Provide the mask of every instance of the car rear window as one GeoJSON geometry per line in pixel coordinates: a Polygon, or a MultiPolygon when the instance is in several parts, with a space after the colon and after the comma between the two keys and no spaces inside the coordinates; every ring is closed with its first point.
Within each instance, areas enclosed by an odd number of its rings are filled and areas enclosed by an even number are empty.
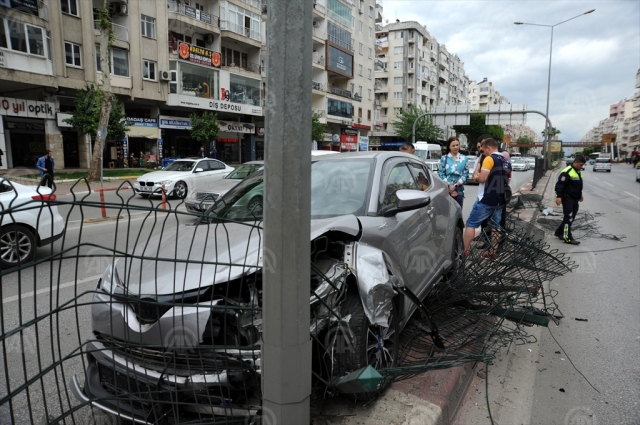
{"type": "Polygon", "coordinates": [[[608,158],[599,158],[595,161],[598,163],[609,163],[610,161],[610,159],[608,158]]]}

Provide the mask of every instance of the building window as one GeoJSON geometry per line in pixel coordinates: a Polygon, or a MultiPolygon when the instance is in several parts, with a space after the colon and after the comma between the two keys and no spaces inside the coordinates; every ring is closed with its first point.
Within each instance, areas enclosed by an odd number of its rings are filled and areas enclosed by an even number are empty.
{"type": "Polygon", "coordinates": [[[157,66],[156,62],[143,59],[142,64],[143,62],[143,79],[148,80],[155,81],[157,80],[156,73],[157,66]]]}
{"type": "Polygon", "coordinates": [[[358,108],[358,118],[362,118],[362,108],[358,108]]]}
{"type": "MultiPolygon", "coordinates": [[[[129,77],[129,70],[128,51],[115,48],[111,48],[109,54],[110,52],[109,64],[110,68],[110,72],[112,75],[124,77],[129,77]]],[[[98,72],[102,72],[101,68],[100,59],[100,47],[98,44],[96,47],[96,63],[98,72]]]]}
{"type": "Polygon", "coordinates": [[[363,88],[362,86],[358,86],[358,93],[361,98],[362,96],[362,92],[363,88]]]}
{"type": "Polygon", "coordinates": [[[261,89],[261,80],[246,77],[234,74],[230,74],[230,102],[239,103],[257,106],[261,106],[261,97],[260,93],[261,89]]]}
{"type": "Polygon", "coordinates": [[[343,4],[341,0],[328,0],[327,4],[327,8],[334,13],[329,14],[333,19],[337,21],[341,24],[349,28],[353,28],[353,23],[352,8],[344,4],[343,4]]]}
{"type": "Polygon", "coordinates": [[[368,100],[371,100],[372,98],[372,90],[370,89],[368,89],[368,100]]]}
{"type": "Polygon", "coordinates": [[[371,121],[371,110],[368,110],[367,113],[367,120],[370,121],[371,121]]]}
{"type": "Polygon", "coordinates": [[[351,51],[352,40],[351,33],[348,31],[334,24],[330,21],[328,21],[327,26],[327,32],[328,40],[345,48],[351,51]]]}
{"type": "Polygon", "coordinates": [[[373,57],[372,52],[373,54],[372,48],[369,48],[368,51],[368,58],[371,59],[372,59],[372,55],[373,57]]]}
{"type": "Polygon", "coordinates": [[[361,21],[360,20],[358,24],[359,32],[363,32],[363,22],[361,21]]]}
{"type": "Polygon", "coordinates": [[[398,46],[394,47],[394,54],[398,55],[399,54],[403,54],[403,47],[401,46],[398,46]]]}
{"type": "Polygon", "coordinates": [[[396,61],[398,62],[394,62],[394,69],[403,69],[403,62],[401,61],[396,61]]]}
{"type": "Polygon", "coordinates": [[[353,107],[351,103],[341,101],[329,98],[327,98],[327,114],[333,116],[351,119],[353,116],[353,107]]]}
{"type": "Polygon", "coordinates": [[[141,15],[141,32],[142,36],[155,39],[156,38],[155,31],[155,18],[144,15],[141,15]]]}
{"type": "Polygon", "coordinates": [[[403,38],[403,31],[396,31],[395,34],[395,38],[398,39],[403,38]]]}
{"type": "Polygon", "coordinates": [[[372,69],[368,68],[368,79],[372,79],[372,69]]]}
{"type": "Polygon", "coordinates": [[[394,81],[393,84],[396,85],[402,85],[403,83],[403,77],[394,77],[394,81]]]}
{"type": "Polygon", "coordinates": [[[33,55],[45,56],[44,40],[42,28],[29,25],[26,25],[28,39],[29,53],[33,55]]]}
{"type": "Polygon", "coordinates": [[[369,38],[373,39],[374,38],[373,35],[373,31],[371,27],[368,27],[369,38]]]}
{"type": "Polygon", "coordinates": [[[401,114],[402,110],[402,108],[393,108],[394,115],[397,116],[401,114]]]}
{"type": "Polygon", "coordinates": [[[75,16],[79,16],[79,14],[77,4],[77,0],[61,0],[61,11],[66,14],[74,15],[75,16]]]}
{"type": "Polygon", "coordinates": [[[394,99],[402,99],[402,92],[394,92],[394,99]]]}
{"type": "Polygon", "coordinates": [[[369,17],[374,17],[374,10],[373,6],[370,5],[369,8],[369,17]]]}
{"type": "MultiPolygon", "coordinates": [[[[220,90],[219,83],[219,71],[210,67],[205,67],[177,61],[170,61],[170,66],[172,81],[170,84],[170,92],[180,94],[213,99],[219,99],[220,90]]],[[[235,96],[232,96],[231,90],[229,90],[229,99],[238,97],[236,92],[235,96]]],[[[238,86],[232,84],[233,88],[238,86]]]]}
{"type": "Polygon", "coordinates": [[[72,66],[81,67],[81,61],[80,46],[76,44],[68,42],[65,42],[65,56],[66,64],[72,66]]]}
{"type": "Polygon", "coordinates": [[[361,77],[363,74],[363,66],[364,65],[360,64],[358,66],[358,72],[361,77]]]}
{"type": "Polygon", "coordinates": [[[361,54],[362,56],[363,52],[363,44],[361,43],[359,43],[359,54],[361,54]]]}

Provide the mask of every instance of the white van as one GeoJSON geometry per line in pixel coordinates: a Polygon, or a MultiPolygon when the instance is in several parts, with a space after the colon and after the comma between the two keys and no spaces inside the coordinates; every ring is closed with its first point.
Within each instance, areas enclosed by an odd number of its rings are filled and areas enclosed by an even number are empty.
{"type": "Polygon", "coordinates": [[[414,145],[415,150],[415,154],[420,157],[423,161],[430,160],[435,160],[440,161],[442,154],[442,150],[440,144],[430,144],[424,141],[417,141],[414,145]]]}

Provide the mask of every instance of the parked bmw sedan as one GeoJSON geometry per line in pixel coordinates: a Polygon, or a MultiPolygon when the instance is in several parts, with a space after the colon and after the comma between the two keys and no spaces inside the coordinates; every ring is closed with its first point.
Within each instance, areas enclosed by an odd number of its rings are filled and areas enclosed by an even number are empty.
{"type": "Polygon", "coordinates": [[[257,171],[261,170],[264,166],[264,161],[250,161],[241,165],[222,179],[210,184],[200,187],[196,190],[191,192],[189,196],[185,199],[185,206],[188,211],[195,212],[205,211],[219,198],[245,178],[257,171]]]}
{"type": "MultiPolygon", "coordinates": [[[[263,249],[262,204],[251,200],[264,195],[264,171],[257,171],[230,190],[194,225],[179,225],[176,231],[163,231],[136,247],[131,254],[111,264],[100,279],[92,305],[92,334],[86,345],[87,367],[83,387],[76,376],[72,378],[73,392],[79,399],[123,418],[145,424],[214,421],[216,415],[248,417],[260,410],[262,322],[262,267],[278,267],[276,259],[263,249]]],[[[410,299],[423,299],[443,275],[459,266],[462,259],[462,212],[450,196],[445,183],[435,177],[419,158],[398,152],[364,152],[316,157],[311,168],[311,282],[309,331],[314,342],[314,371],[325,383],[370,365],[377,370],[395,366],[399,334],[417,307],[410,299]]],[[[382,383],[359,396],[368,396],[383,389],[382,383]]]]}
{"type": "Polygon", "coordinates": [[[56,205],[51,203],[57,199],[50,188],[41,186],[37,187],[26,186],[0,178],[0,267],[5,268],[15,267],[34,260],[37,247],[41,247],[51,243],[62,237],[65,227],[65,221],[59,213],[56,205]]]}
{"type": "Polygon", "coordinates": [[[220,161],[213,159],[187,158],[174,161],[160,171],[151,172],[140,176],[134,184],[134,192],[144,197],[152,195],[160,195],[163,183],[168,197],[172,195],[178,198],[185,198],[188,194],[190,190],[193,190],[202,185],[209,184],[222,179],[226,175],[235,169],[227,165],[220,161]]]}
{"type": "Polygon", "coordinates": [[[528,171],[529,169],[529,165],[523,158],[515,157],[511,159],[512,170],[515,171],[528,171]]]}

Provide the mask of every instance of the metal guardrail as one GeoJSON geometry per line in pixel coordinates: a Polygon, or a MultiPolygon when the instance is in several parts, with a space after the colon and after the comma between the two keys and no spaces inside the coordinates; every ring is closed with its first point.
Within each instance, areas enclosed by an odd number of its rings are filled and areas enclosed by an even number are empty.
{"type": "Polygon", "coordinates": [[[536,158],[535,165],[534,174],[532,184],[532,189],[535,188],[540,179],[545,175],[544,164],[544,159],[538,158],[536,158]]]}
{"type": "Polygon", "coordinates": [[[190,18],[195,19],[218,28],[220,27],[219,21],[219,17],[215,15],[209,14],[187,5],[173,1],[168,1],[167,4],[169,12],[177,13],[190,18]]]}
{"type": "Polygon", "coordinates": [[[351,91],[343,89],[333,86],[331,86],[330,91],[331,93],[344,97],[348,98],[352,98],[352,94],[351,91]]]}

